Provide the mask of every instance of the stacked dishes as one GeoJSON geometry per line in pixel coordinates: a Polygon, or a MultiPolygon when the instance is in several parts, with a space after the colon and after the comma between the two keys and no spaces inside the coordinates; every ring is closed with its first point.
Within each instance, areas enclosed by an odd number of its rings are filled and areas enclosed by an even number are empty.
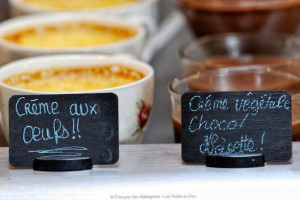
{"type": "Polygon", "coordinates": [[[137,60],[140,56],[147,38],[156,25],[156,0],[99,1],[99,0],[84,1],[80,0],[69,1],[61,0],[50,1],[28,0],[12,0],[10,3],[13,16],[25,15],[8,20],[0,24],[0,52],[1,75],[0,91],[2,131],[7,141],[9,136],[8,123],[8,100],[13,95],[20,94],[24,95],[35,94],[105,93],[110,92],[117,94],[119,101],[119,135],[120,143],[140,143],[144,136],[149,119],[153,98],[153,81],[154,73],[151,67],[147,64],[137,60]],[[139,17],[142,13],[144,17],[139,17]]]}
{"type": "Polygon", "coordinates": [[[299,120],[299,107],[298,105],[300,89],[300,65],[299,61],[300,51],[300,42],[295,36],[299,27],[300,21],[300,0],[264,0],[260,1],[256,0],[251,1],[247,0],[175,0],[183,13],[194,35],[199,38],[183,46],[179,51],[180,67],[182,76],[174,79],[171,83],[169,89],[172,105],[172,115],[174,123],[175,136],[176,142],[181,142],[181,111],[180,98],[185,92],[202,91],[246,91],[269,90],[286,90],[292,95],[293,103],[292,115],[293,131],[293,141],[300,140],[297,124],[299,120]]]}

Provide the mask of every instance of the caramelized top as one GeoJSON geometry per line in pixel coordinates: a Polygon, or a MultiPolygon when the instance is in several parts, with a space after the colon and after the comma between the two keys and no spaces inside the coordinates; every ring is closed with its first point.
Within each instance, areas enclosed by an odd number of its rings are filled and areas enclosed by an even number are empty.
{"type": "Polygon", "coordinates": [[[25,2],[32,5],[33,6],[45,9],[52,10],[61,10],[59,9],[68,10],[78,10],[85,9],[102,8],[111,7],[139,1],[142,1],[140,0],[22,0],[25,2]]]}
{"type": "Polygon", "coordinates": [[[49,92],[73,92],[94,90],[110,88],[128,84],[142,79],[145,75],[138,71],[129,68],[125,66],[117,65],[107,66],[95,66],[87,67],[65,68],[54,68],[20,74],[12,76],[2,82],[6,84],[17,88],[29,90],[49,92]]]}
{"type": "Polygon", "coordinates": [[[29,27],[25,29],[14,32],[3,36],[4,40],[17,44],[31,47],[50,48],[64,48],[85,47],[103,45],[118,42],[132,37],[137,33],[134,30],[117,27],[108,26],[90,22],[72,22],[74,23],[69,23],[53,25],[49,25],[33,27],[29,27]]]}

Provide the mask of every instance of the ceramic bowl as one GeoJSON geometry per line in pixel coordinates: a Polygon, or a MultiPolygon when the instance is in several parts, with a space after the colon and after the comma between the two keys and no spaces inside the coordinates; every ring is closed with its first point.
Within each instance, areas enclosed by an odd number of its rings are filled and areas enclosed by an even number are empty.
{"type": "Polygon", "coordinates": [[[154,72],[151,66],[147,64],[134,59],[117,56],[85,55],[74,54],[72,55],[53,55],[30,58],[17,61],[7,64],[0,69],[0,108],[2,120],[2,129],[5,137],[8,142],[9,134],[9,111],[8,102],[10,97],[14,95],[37,95],[66,94],[64,93],[42,92],[21,89],[10,86],[3,83],[3,80],[13,75],[43,69],[47,69],[55,67],[86,67],[94,65],[101,66],[119,64],[141,72],[146,75],[145,77],[132,83],[112,88],[80,92],[71,92],[74,93],[105,93],[110,92],[114,93],[118,96],[119,104],[119,137],[120,143],[140,143],[144,136],[148,123],[153,100],[154,80],[154,72]]]}
{"type": "Polygon", "coordinates": [[[24,16],[6,21],[0,24],[0,64],[6,63],[23,58],[30,57],[53,54],[83,53],[93,53],[108,54],[123,53],[130,54],[136,57],[140,57],[141,52],[145,41],[146,33],[145,28],[141,25],[125,19],[106,17],[102,17],[89,13],[51,13],[47,14],[39,14],[24,16]],[[104,45],[97,45],[85,47],[63,48],[49,48],[31,47],[18,44],[4,40],[3,37],[8,34],[17,32],[19,30],[23,30],[30,27],[36,27],[50,25],[54,25],[65,23],[71,23],[74,22],[89,22],[97,24],[123,28],[127,28],[136,32],[135,35],[124,40],[104,45]]]}

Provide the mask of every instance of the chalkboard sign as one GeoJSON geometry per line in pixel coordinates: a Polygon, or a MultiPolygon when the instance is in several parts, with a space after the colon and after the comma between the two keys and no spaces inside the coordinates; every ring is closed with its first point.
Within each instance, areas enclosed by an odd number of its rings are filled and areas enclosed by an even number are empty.
{"type": "Polygon", "coordinates": [[[276,162],[289,161],[292,155],[291,112],[291,99],[290,94],[284,91],[257,91],[253,92],[201,92],[187,93],[183,95],[181,100],[182,112],[182,158],[185,163],[205,163],[206,154],[214,154],[218,155],[225,154],[263,153],[265,157],[265,162],[276,162]]]}
{"type": "Polygon", "coordinates": [[[77,94],[55,95],[34,95],[14,96],[10,98],[9,105],[9,141],[10,145],[9,152],[9,163],[14,167],[32,167],[33,159],[37,157],[43,157],[45,158],[53,156],[71,157],[86,156],[91,157],[93,164],[112,164],[117,162],[119,156],[118,115],[118,99],[116,95],[112,93],[104,93],[102,94],[77,94]]]}

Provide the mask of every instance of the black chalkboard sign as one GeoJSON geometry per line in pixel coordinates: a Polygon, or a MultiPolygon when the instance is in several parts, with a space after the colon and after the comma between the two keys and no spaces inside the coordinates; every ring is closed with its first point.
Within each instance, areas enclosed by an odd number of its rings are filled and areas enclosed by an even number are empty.
{"type": "Polygon", "coordinates": [[[266,162],[276,162],[289,161],[292,155],[291,112],[291,99],[290,94],[284,91],[257,91],[253,92],[201,92],[187,93],[183,95],[181,100],[182,112],[182,158],[185,163],[205,163],[206,154],[215,154],[219,155],[224,154],[264,153],[266,162]]]}
{"type": "Polygon", "coordinates": [[[77,94],[55,95],[34,95],[14,96],[10,98],[9,105],[9,141],[10,145],[9,152],[9,163],[14,167],[32,167],[33,159],[37,157],[43,157],[45,158],[53,156],[71,157],[86,156],[91,157],[93,164],[112,164],[118,161],[119,154],[118,117],[118,99],[116,95],[112,93],[103,93],[101,94],[77,94]]]}

